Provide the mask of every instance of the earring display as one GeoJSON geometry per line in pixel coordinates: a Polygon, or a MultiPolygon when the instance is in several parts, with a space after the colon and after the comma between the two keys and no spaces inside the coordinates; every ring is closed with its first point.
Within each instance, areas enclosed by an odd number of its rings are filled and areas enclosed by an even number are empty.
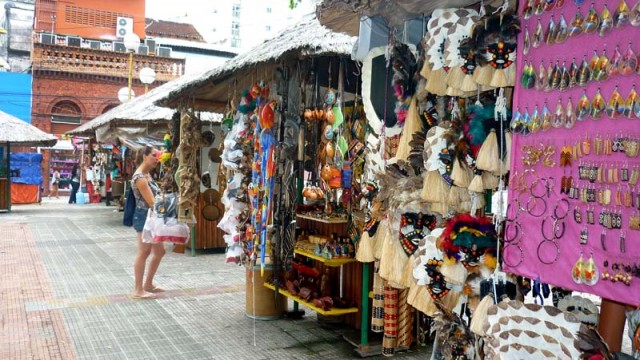
{"type": "Polygon", "coordinates": [[[637,297],[630,292],[640,292],[640,271],[635,271],[640,265],[640,243],[632,240],[640,229],[640,133],[636,121],[640,120],[639,67],[640,38],[636,35],[640,22],[640,1],[618,0],[614,2],[565,2],[560,10],[544,1],[524,0],[520,5],[522,31],[518,40],[517,66],[520,81],[516,84],[510,128],[513,134],[511,153],[512,163],[509,190],[516,204],[508,209],[507,217],[514,220],[507,224],[505,232],[504,267],[508,271],[528,277],[539,276],[540,282],[607,297],[624,303],[637,305],[637,297]],[[546,189],[555,180],[555,190],[546,189]]]}

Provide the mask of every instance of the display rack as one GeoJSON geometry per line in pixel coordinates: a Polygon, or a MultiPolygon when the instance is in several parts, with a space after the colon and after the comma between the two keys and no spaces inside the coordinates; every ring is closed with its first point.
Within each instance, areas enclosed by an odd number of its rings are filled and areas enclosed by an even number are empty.
{"type": "MultiPolygon", "coordinates": [[[[300,304],[304,305],[309,308],[313,310],[319,314],[326,316],[338,316],[358,312],[358,308],[353,307],[351,308],[346,308],[342,309],[334,308],[330,310],[325,310],[318,307],[314,305],[295,296],[285,289],[279,288],[278,291],[281,295],[285,296],[300,304]]],[[[275,287],[273,284],[265,283],[264,286],[270,289],[275,291],[275,287]]]]}
{"type": "Polygon", "coordinates": [[[346,224],[348,223],[348,219],[335,217],[333,218],[329,217],[328,219],[321,218],[316,216],[301,214],[296,214],[297,217],[300,218],[317,222],[328,224],[346,224]]]}
{"type": "Polygon", "coordinates": [[[293,253],[321,262],[326,266],[333,267],[339,267],[346,264],[351,263],[357,261],[353,258],[338,258],[328,259],[323,257],[304,250],[299,249],[295,249],[293,253]]]}

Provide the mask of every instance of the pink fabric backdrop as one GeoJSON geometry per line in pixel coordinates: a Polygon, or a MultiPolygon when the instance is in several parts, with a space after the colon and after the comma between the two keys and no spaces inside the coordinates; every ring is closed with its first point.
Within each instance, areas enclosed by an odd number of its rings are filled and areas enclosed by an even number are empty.
{"type": "MultiPolygon", "coordinates": [[[[628,229],[630,208],[622,208],[623,216],[622,228],[626,233],[626,253],[621,255],[619,247],[620,230],[608,230],[606,240],[608,252],[601,249],[600,236],[602,228],[598,223],[598,215],[601,207],[594,202],[595,225],[586,225],[586,206],[578,200],[569,199],[572,209],[564,221],[566,228],[564,235],[556,241],[561,251],[558,261],[550,265],[541,264],[536,253],[538,245],[543,239],[541,232],[542,218],[536,218],[526,213],[520,213],[518,220],[522,225],[524,237],[521,243],[525,259],[520,265],[513,267],[505,266],[507,271],[534,279],[538,278],[543,282],[569,289],[595,294],[605,298],[633,305],[640,305],[640,279],[634,278],[629,287],[620,282],[602,281],[603,261],[608,260],[609,264],[625,259],[628,264],[640,263],[640,232],[628,229]],[[601,278],[595,286],[579,285],[571,279],[571,270],[583,251],[587,261],[592,251],[601,278]],[[575,224],[573,213],[574,206],[579,204],[583,214],[582,225],[575,224]],[[585,225],[589,230],[588,244],[580,245],[580,231],[585,225]]],[[[620,28],[614,28],[605,38],[594,33],[568,38],[564,44],[548,45],[544,43],[538,48],[531,48],[527,56],[522,55],[524,32],[527,25],[532,38],[539,17],[545,31],[551,15],[557,24],[563,14],[570,28],[577,9],[573,1],[565,0],[564,6],[539,16],[534,15],[528,20],[522,19],[522,30],[518,41],[517,68],[518,78],[514,96],[514,112],[518,109],[523,113],[527,107],[531,115],[536,104],[541,112],[545,101],[553,115],[559,97],[565,106],[570,96],[575,107],[584,89],[577,87],[561,92],[557,90],[546,92],[533,89],[523,89],[519,83],[524,61],[533,62],[537,74],[541,59],[546,63],[566,60],[568,68],[574,56],[579,66],[585,54],[590,61],[595,49],[600,55],[605,47],[607,55],[612,58],[616,44],[623,55],[630,41],[636,55],[640,54],[640,27],[633,27],[628,24],[620,28]]],[[[523,172],[522,145],[536,145],[542,143],[556,146],[555,162],[559,163],[561,146],[572,145],[584,136],[628,134],[640,137],[640,119],[609,119],[605,113],[602,119],[596,121],[589,118],[576,124],[573,129],[555,128],[527,136],[515,135],[512,145],[512,155],[511,174],[523,172]]],[[[599,88],[607,103],[617,84],[624,100],[635,83],[640,91],[640,75],[634,74],[630,76],[620,76],[601,82],[590,82],[585,86],[590,102],[599,88]]],[[[540,164],[534,167],[540,177],[552,177],[556,180],[552,195],[547,201],[548,209],[545,215],[552,215],[554,208],[561,198],[569,198],[564,194],[560,194],[560,181],[563,175],[572,175],[574,180],[582,184],[586,182],[578,180],[578,162],[574,161],[571,168],[556,167],[548,168],[540,164]]],[[[592,147],[591,155],[583,157],[583,161],[594,161],[612,164],[628,163],[630,167],[640,163],[640,158],[628,158],[622,153],[614,153],[610,156],[594,156],[592,147]]],[[[515,246],[505,248],[505,257],[510,264],[517,263],[521,253],[515,246]]],[[[553,245],[547,244],[542,247],[542,258],[552,260],[556,251],[553,245]]],[[[517,208],[513,198],[519,194],[510,189],[510,207],[508,217],[514,218],[517,208]]],[[[592,2],[584,2],[580,8],[585,18],[592,2]]],[[[612,16],[617,6],[618,1],[607,1],[612,16]]],[[[600,15],[606,1],[596,1],[596,9],[600,15]]],[[[547,220],[546,234],[550,234],[551,226],[547,220]]],[[[520,15],[527,1],[521,1],[520,15]]],[[[614,193],[618,185],[610,185],[614,193]]],[[[640,186],[635,186],[634,192],[640,191],[640,186]]],[[[561,210],[565,210],[566,204],[560,204],[561,210]]],[[[527,200],[528,195],[522,195],[521,199],[527,200]]],[[[632,1],[627,3],[631,7],[636,3],[632,1]]],[[[612,205],[616,204],[613,196],[612,205]]]]}

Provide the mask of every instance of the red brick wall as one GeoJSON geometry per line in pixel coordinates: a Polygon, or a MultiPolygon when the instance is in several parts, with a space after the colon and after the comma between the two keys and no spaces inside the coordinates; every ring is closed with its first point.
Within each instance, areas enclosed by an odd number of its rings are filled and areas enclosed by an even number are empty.
{"type": "MultiPolygon", "coordinates": [[[[110,104],[119,104],[117,94],[119,89],[127,86],[126,79],[80,75],[66,74],[61,76],[42,73],[35,73],[33,79],[32,124],[45,132],[59,135],[76,127],[79,125],[51,123],[51,111],[54,105],[61,101],[70,101],[76,104],[82,111],[82,123],[88,122],[102,113],[110,104]]],[[[50,156],[49,151],[43,151],[43,161],[42,172],[44,179],[44,192],[48,195],[49,183],[49,162],[50,156]]],[[[144,87],[134,82],[133,90],[138,95],[144,93],[144,87]]]]}

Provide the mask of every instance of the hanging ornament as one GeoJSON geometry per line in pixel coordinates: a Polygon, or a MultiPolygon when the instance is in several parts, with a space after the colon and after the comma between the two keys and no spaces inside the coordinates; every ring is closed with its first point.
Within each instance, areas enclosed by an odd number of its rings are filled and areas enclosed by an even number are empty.
{"type": "Polygon", "coordinates": [[[542,126],[542,120],[541,115],[538,109],[538,106],[536,105],[532,114],[531,115],[531,122],[529,128],[530,132],[533,134],[537,133],[541,128],[542,126]]]}
{"type": "Polygon", "coordinates": [[[554,43],[556,38],[556,24],[552,15],[550,18],[546,31],[544,38],[547,45],[550,45],[554,43]]]}
{"type": "Polygon", "coordinates": [[[606,70],[609,64],[609,59],[606,55],[606,49],[603,49],[603,51],[598,60],[594,75],[595,80],[599,81],[603,81],[608,79],[608,74],[606,70]]]}
{"type": "Polygon", "coordinates": [[[621,95],[618,90],[618,86],[616,86],[613,93],[610,98],[607,104],[606,109],[606,113],[609,118],[615,119],[624,113],[625,109],[625,103],[621,95]]]}
{"type": "Polygon", "coordinates": [[[564,43],[568,37],[569,33],[568,25],[564,16],[565,15],[561,15],[560,20],[557,26],[555,39],[555,43],[560,44],[564,43]]]}
{"type": "Polygon", "coordinates": [[[631,25],[634,26],[640,26],[640,0],[638,0],[632,9],[630,13],[630,17],[629,20],[631,25]]]}
{"type": "Polygon", "coordinates": [[[525,111],[522,116],[522,121],[523,127],[521,133],[521,134],[525,135],[529,135],[531,132],[532,125],[532,121],[530,116],[529,113],[528,108],[525,108],[525,111]]]}
{"type": "Polygon", "coordinates": [[[552,11],[556,4],[556,1],[554,0],[545,0],[544,3],[544,11],[552,11]]]}
{"type": "Polygon", "coordinates": [[[523,12],[523,18],[526,20],[530,19],[533,14],[533,8],[534,0],[527,0],[527,4],[524,9],[523,12]]]}
{"type": "Polygon", "coordinates": [[[619,50],[619,46],[616,46],[614,53],[610,61],[606,68],[607,76],[609,78],[615,77],[615,76],[619,75],[619,70],[621,66],[620,66],[622,59],[622,55],[619,50]]]}
{"type": "MultiPolygon", "coordinates": [[[[638,59],[631,46],[631,42],[630,42],[625,53],[622,58],[619,65],[619,70],[620,74],[625,75],[630,75],[634,73],[638,67],[638,59]]],[[[640,4],[640,0],[639,0],[639,4],[640,4]]]]}
{"type": "Polygon", "coordinates": [[[530,89],[534,87],[535,86],[536,76],[535,71],[532,64],[530,62],[528,65],[525,63],[523,71],[521,78],[521,84],[523,88],[530,89]]]}
{"type": "Polygon", "coordinates": [[[545,102],[542,111],[542,122],[541,127],[542,131],[546,131],[550,129],[552,126],[552,115],[549,109],[548,108],[546,101],[545,102]]]}
{"type": "Polygon", "coordinates": [[[591,68],[587,62],[586,57],[585,55],[581,64],[579,68],[578,67],[577,80],[577,85],[582,87],[582,86],[586,85],[587,82],[589,82],[592,76],[592,72],[591,68]]]}
{"type": "Polygon", "coordinates": [[[572,268],[571,276],[572,276],[573,281],[577,284],[581,284],[583,281],[583,272],[585,265],[585,264],[582,253],[579,258],[576,262],[572,268]]]}
{"type": "Polygon", "coordinates": [[[627,118],[631,119],[634,115],[638,116],[635,110],[638,109],[638,112],[640,112],[640,98],[638,94],[635,85],[632,88],[625,101],[624,108],[624,114],[627,118]]]}
{"type": "Polygon", "coordinates": [[[599,87],[597,91],[597,92],[593,99],[591,106],[591,118],[594,120],[598,120],[602,118],[602,115],[606,107],[605,100],[601,93],[599,87]]]}
{"type": "Polygon", "coordinates": [[[599,277],[600,273],[595,263],[593,258],[593,254],[591,254],[589,261],[583,264],[583,278],[582,280],[584,284],[590,286],[594,286],[599,281],[599,277]]]}
{"type": "Polygon", "coordinates": [[[606,4],[605,4],[602,12],[600,16],[600,23],[598,27],[598,35],[602,37],[608,35],[611,31],[613,27],[613,18],[606,4]]]}
{"type": "Polygon", "coordinates": [[[533,6],[534,14],[537,15],[542,15],[544,11],[544,0],[535,0],[534,7],[533,6]]]}
{"type": "Polygon", "coordinates": [[[618,28],[628,23],[630,19],[630,10],[625,0],[621,0],[619,3],[613,16],[614,26],[618,28]]]}
{"type": "Polygon", "coordinates": [[[526,55],[528,54],[531,46],[531,40],[530,38],[528,26],[526,26],[525,29],[523,44],[523,54],[526,55]]]}
{"type": "Polygon", "coordinates": [[[576,36],[580,34],[584,31],[584,18],[582,14],[581,13],[580,8],[578,8],[571,25],[569,32],[569,36],[572,37],[576,36]]]}
{"type": "Polygon", "coordinates": [[[546,80],[545,91],[550,91],[553,89],[552,86],[552,81],[554,73],[554,69],[555,69],[552,62],[550,62],[548,68],[547,66],[546,75],[546,80]]]}
{"type": "Polygon", "coordinates": [[[547,71],[544,65],[544,61],[541,61],[538,72],[536,77],[535,86],[536,90],[540,91],[545,90],[545,89],[547,85],[547,71]]]}
{"type": "Polygon", "coordinates": [[[542,24],[539,18],[533,35],[532,47],[534,48],[538,48],[542,44],[544,36],[542,24]]]}
{"type": "Polygon", "coordinates": [[[566,117],[565,128],[569,129],[573,127],[577,121],[573,106],[571,97],[569,97],[566,109],[566,117]]]}
{"type": "Polygon", "coordinates": [[[513,133],[517,134],[521,133],[522,129],[522,116],[518,109],[516,109],[513,114],[510,124],[510,128],[513,133]]]}
{"type": "Polygon", "coordinates": [[[576,106],[576,118],[578,121],[582,121],[586,119],[590,113],[591,109],[591,106],[588,98],[586,94],[586,91],[583,91],[583,93],[581,97],[580,97],[576,106]]]}
{"type": "Polygon", "coordinates": [[[578,67],[574,57],[572,60],[572,64],[570,65],[569,72],[570,79],[569,80],[569,88],[573,88],[577,85],[578,67]]]}
{"type": "Polygon", "coordinates": [[[560,99],[559,97],[555,111],[553,115],[553,120],[552,125],[554,128],[558,128],[563,127],[566,121],[566,113],[563,106],[561,97],[560,99]]]}
{"type": "Polygon", "coordinates": [[[553,89],[558,89],[560,88],[561,78],[561,72],[558,61],[556,61],[555,65],[554,65],[550,79],[550,88],[553,89]]]}
{"type": "Polygon", "coordinates": [[[563,7],[564,6],[564,2],[566,1],[562,0],[557,0],[556,3],[556,8],[558,8],[558,9],[563,7]]]}
{"type": "Polygon", "coordinates": [[[562,91],[566,90],[569,86],[571,78],[569,71],[566,66],[566,62],[563,61],[562,67],[561,69],[559,90],[562,91]]]}
{"type": "Polygon", "coordinates": [[[592,33],[596,31],[598,29],[600,22],[599,16],[595,8],[595,4],[592,4],[589,10],[585,19],[583,27],[583,31],[586,33],[592,33]]]}

